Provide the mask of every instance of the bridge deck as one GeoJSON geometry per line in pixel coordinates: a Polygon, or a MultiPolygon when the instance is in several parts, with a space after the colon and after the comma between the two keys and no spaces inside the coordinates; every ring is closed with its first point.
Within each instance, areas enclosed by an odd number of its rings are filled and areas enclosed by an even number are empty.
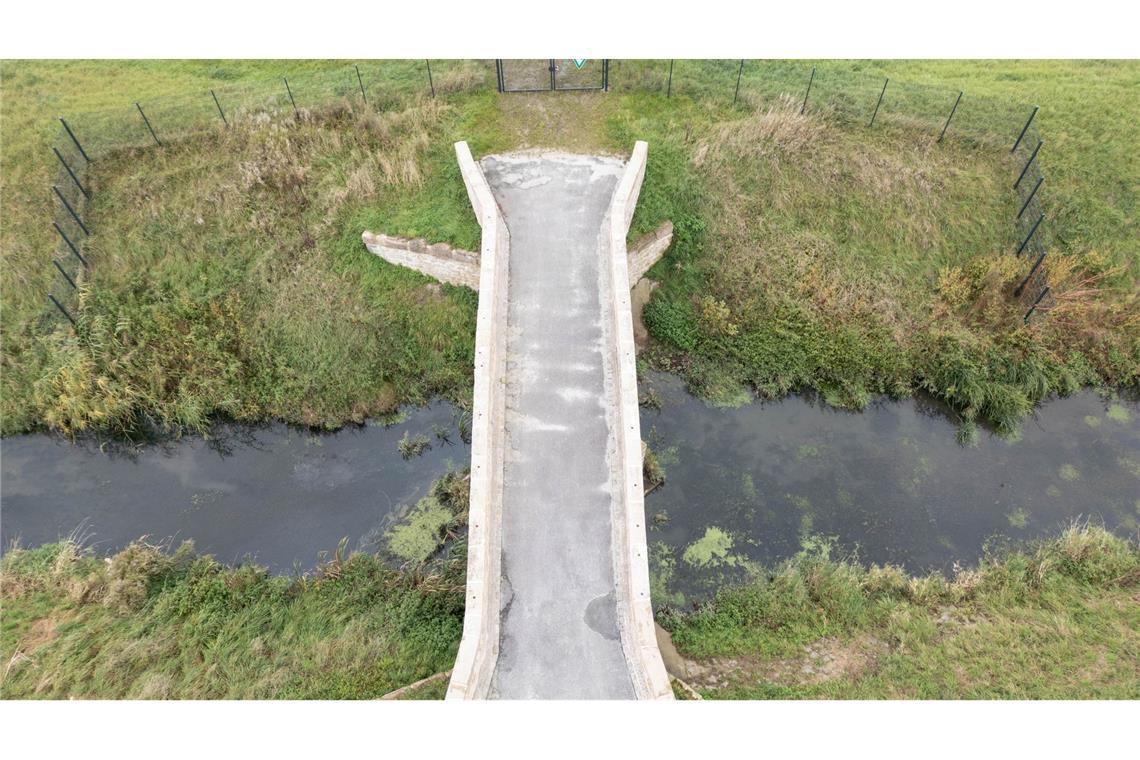
{"type": "Polygon", "coordinates": [[[500,648],[490,696],[500,698],[633,698],[634,692],[617,627],[613,557],[613,491],[607,453],[610,448],[602,323],[599,234],[623,165],[619,160],[554,154],[489,157],[483,163],[485,174],[504,215],[511,237],[507,353],[506,457],[502,517],[502,585],[500,648]]]}

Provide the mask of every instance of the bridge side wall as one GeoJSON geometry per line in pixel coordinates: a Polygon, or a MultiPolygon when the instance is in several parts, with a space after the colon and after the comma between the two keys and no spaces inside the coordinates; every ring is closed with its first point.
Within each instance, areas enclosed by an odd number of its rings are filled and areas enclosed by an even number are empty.
{"type": "Polygon", "coordinates": [[[673,693],[656,640],[649,586],[647,539],[645,519],[642,450],[630,290],[631,280],[626,238],[646,169],[647,142],[638,141],[615,192],[603,231],[603,252],[607,257],[608,286],[603,293],[605,316],[609,323],[606,336],[611,378],[616,394],[612,423],[616,440],[611,461],[617,495],[614,519],[614,559],[618,620],[623,647],[636,694],[640,699],[673,699],[673,693]]]}
{"type": "Polygon", "coordinates": [[[671,221],[664,221],[655,231],[648,233],[640,238],[628,249],[628,279],[632,288],[644,275],[661,257],[672,242],[673,232],[673,225],[671,221]]]}
{"type": "Polygon", "coordinates": [[[487,696],[498,655],[500,632],[501,532],[505,437],[505,392],[509,234],[502,215],[479,165],[475,162],[465,141],[454,144],[459,166],[482,231],[478,290],[480,294],[477,314],[471,444],[470,500],[465,615],[462,636],[446,699],[479,699],[487,696]]]}
{"type": "Polygon", "coordinates": [[[446,244],[429,244],[421,239],[407,239],[365,231],[362,235],[363,242],[370,252],[390,263],[409,268],[446,283],[463,286],[478,290],[481,274],[479,254],[454,248],[446,244]]]}

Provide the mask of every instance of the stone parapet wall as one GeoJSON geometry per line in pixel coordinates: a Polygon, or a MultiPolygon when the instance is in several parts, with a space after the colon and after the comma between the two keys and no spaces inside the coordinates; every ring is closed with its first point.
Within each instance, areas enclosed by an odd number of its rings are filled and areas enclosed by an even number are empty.
{"type": "Polygon", "coordinates": [[[480,256],[476,253],[454,248],[444,243],[430,244],[422,239],[407,239],[365,231],[362,235],[363,242],[369,251],[390,263],[409,268],[446,283],[463,286],[478,290],[480,283],[480,256]]]}
{"type": "Polygon", "coordinates": [[[628,272],[630,287],[634,286],[661,257],[671,244],[673,235],[673,223],[665,220],[655,231],[648,233],[640,238],[628,249],[628,272]]]}

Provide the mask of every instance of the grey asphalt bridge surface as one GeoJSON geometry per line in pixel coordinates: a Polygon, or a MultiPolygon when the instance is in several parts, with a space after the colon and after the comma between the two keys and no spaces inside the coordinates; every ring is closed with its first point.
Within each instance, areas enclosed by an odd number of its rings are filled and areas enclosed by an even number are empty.
{"type": "Polygon", "coordinates": [[[505,477],[502,517],[502,581],[500,647],[490,691],[491,698],[631,698],[635,696],[617,626],[613,553],[614,494],[607,454],[611,434],[607,421],[607,387],[604,365],[600,231],[624,163],[615,159],[544,153],[488,157],[481,164],[510,231],[505,477]]]}

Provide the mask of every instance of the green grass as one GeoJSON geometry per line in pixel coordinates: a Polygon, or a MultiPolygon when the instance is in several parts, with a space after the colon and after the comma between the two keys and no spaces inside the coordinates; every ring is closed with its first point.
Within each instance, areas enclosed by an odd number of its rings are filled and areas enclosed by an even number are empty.
{"type": "Polygon", "coordinates": [[[373,698],[451,667],[462,629],[463,575],[460,560],[431,575],[393,572],[371,555],[360,554],[331,562],[313,576],[295,579],[270,577],[256,567],[227,568],[184,547],[172,555],[139,543],[112,557],[109,563],[65,543],[7,553],[0,573],[4,606],[0,651],[6,670],[0,689],[5,699],[39,698],[332,699],[373,698]]]}
{"type": "MultiPolygon", "coordinates": [[[[922,389],[950,403],[965,421],[982,420],[1011,433],[1031,407],[1051,393],[1068,393],[1085,384],[1135,386],[1140,378],[1140,308],[1136,284],[1135,161],[1121,159],[1134,142],[1127,114],[1137,110],[1136,64],[1122,63],[1081,95],[1084,109],[1073,108],[1075,81],[1100,76],[1105,68],[1066,62],[992,64],[1018,80],[987,81],[980,96],[965,99],[944,143],[934,141],[957,92],[903,84],[911,63],[822,62],[813,97],[823,102],[799,116],[806,67],[769,66],[744,77],[740,112],[727,110],[726,68],[688,63],[690,86],[675,84],[673,103],[639,93],[628,96],[627,115],[612,120],[624,143],[641,136],[652,144],[646,183],[635,219],[635,233],[671,217],[678,232],[666,259],[649,273],[663,282],[645,308],[644,319],[654,341],[646,356],[651,364],[683,373],[693,391],[715,402],[739,404],[743,385],[766,397],[814,387],[834,404],[861,408],[875,392],[901,396],[922,389]],[[1019,208],[1010,188],[1018,170],[1008,151],[1030,107],[1016,105],[1014,98],[1034,98],[1046,106],[1054,91],[1063,107],[1040,127],[1062,131],[1060,162],[1069,166],[1055,175],[1046,161],[1050,285],[1059,302],[1048,318],[1023,326],[1024,305],[1007,296],[1029,265],[1011,255],[1018,243],[1011,221],[1019,208]],[[882,69],[893,75],[891,97],[873,131],[862,121],[879,90],[882,69]],[[688,100],[685,93],[726,92],[722,105],[688,100]],[[1085,207],[1109,200],[1109,211],[1086,216],[1085,207]],[[1115,143],[1111,150],[1092,146],[1104,137],[1115,143]],[[949,95],[939,119],[938,94],[949,95]],[[845,96],[854,91],[862,98],[853,105],[845,96]]],[[[922,79],[942,85],[956,81],[971,91],[970,67],[949,63],[915,66],[922,79]]]]}
{"type": "Polygon", "coordinates": [[[984,698],[1053,699],[1098,698],[1137,699],[1140,695],[1140,547],[1098,528],[1072,527],[1058,538],[1029,549],[985,560],[977,570],[960,572],[948,580],[939,575],[910,579],[898,568],[861,566],[827,558],[826,552],[805,553],[747,585],[721,590],[713,600],[691,613],[666,611],[661,618],[681,653],[697,664],[691,679],[706,698],[984,698]]]}
{"type": "MultiPolygon", "coordinates": [[[[470,394],[475,298],[468,290],[431,285],[427,278],[385,264],[363,253],[358,233],[369,226],[411,236],[426,234],[471,248],[478,244],[478,231],[456,171],[447,162],[454,108],[421,98],[383,115],[338,104],[265,122],[231,113],[232,129],[213,124],[185,140],[168,140],[163,148],[113,150],[92,165],[88,181],[94,194],[84,213],[94,233],[84,250],[93,265],[81,292],[76,336],[66,329],[44,337],[33,329],[45,293],[34,276],[25,288],[5,282],[13,297],[5,312],[6,354],[4,408],[5,432],[41,425],[72,432],[96,426],[131,435],[144,415],[169,428],[203,429],[214,415],[246,420],[274,418],[316,426],[335,427],[442,393],[462,403],[470,394]]],[[[40,248],[28,263],[17,248],[5,256],[5,275],[18,276],[20,267],[49,264],[40,248]]]]}
{"type": "Polygon", "coordinates": [[[1135,385],[1140,377],[1135,214],[1138,171],[1130,115],[1137,110],[1137,63],[821,61],[806,115],[798,115],[810,63],[752,62],[745,68],[738,107],[731,107],[736,62],[677,62],[672,98],[665,98],[665,62],[614,62],[609,94],[496,95],[486,62],[441,62],[433,69],[441,98],[427,98],[419,61],[365,64],[370,106],[356,100],[352,68],[341,62],[100,62],[4,62],[4,305],[3,432],[100,427],[131,435],[147,419],[169,428],[204,428],[213,415],[248,420],[274,418],[329,428],[441,393],[464,404],[470,392],[476,296],[388,265],[365,253],[358,234],[365,228],[475,248],[478,234],[450,145],[466,138],[477,155],[534,146],[625,155],[636,138],[650,141],[650,162],[631,237],[673,220],[675,244],[650,274],[662,282],[645,308],[649,364],[682,373],[696,393],[722,404],[813,387],[834,403],[859,408],[876,392],[902,396],[923,389],[949,402],[964,417],[1010,431],[1042,397],[1088,384],[1135,385]],[[55,170],[50,148],[57,112],[70,116],[82,136],[122,135],[134,148],[111,150],[91,167],[92,271],[78,307],[80,329],[42,333],[53,241],[44,195],[55,170]],[[1009,255],[1015,246],[1012,141],[1032,102],[1040,102],[1051,282],[1058,303],[1050,317],[1022,326],[1023,306],[1007,295],[1028,264],[1009,255]],[[222,129],[206,93],[213,87],[225,103],[245,102],[278,108],[268,121],[234,109],[232,129],[222,129]],[[147,106],[165,147],[150,147],[131,104],[147,106]],[[967,92],[944,143],[934,141],[959,87],[967,92]],[[886,73],[893,80],[873,131],[864,124],[886,73]],[[295,119],[278,78],[287,73],[304,115],[295,119]],[[197,124],[183,135],[169,125],[197,124]]]}

